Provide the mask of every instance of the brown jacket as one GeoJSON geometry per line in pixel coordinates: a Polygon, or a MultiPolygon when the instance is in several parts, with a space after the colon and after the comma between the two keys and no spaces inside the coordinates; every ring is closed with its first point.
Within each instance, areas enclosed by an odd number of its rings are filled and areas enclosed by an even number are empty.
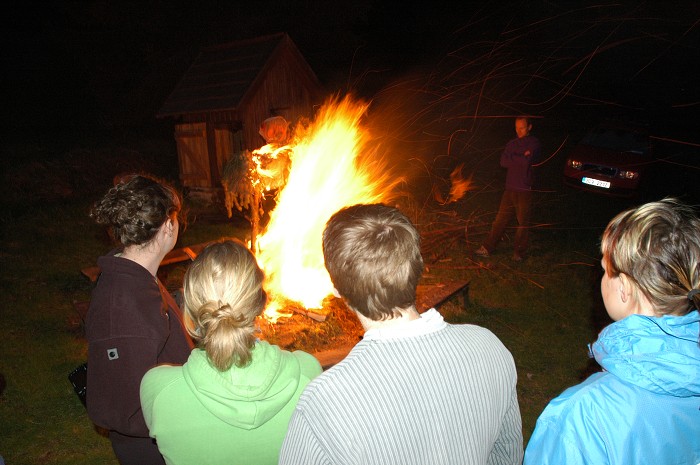
{"type": "Polygon", "coordinates": [[[141,379],[147,370],[158,364],[184,364],[192,350],[192,342],[184,329],[181,312],[171,295],[147,270],[133,261],[109,254],[97,260],[102,273],[93,292],[87,316],[86,334],[88,342],[87,408],[90,419],[97,425],[129,436],[148,437],[148,431],[142,415],[139,393],[141,379]]]}

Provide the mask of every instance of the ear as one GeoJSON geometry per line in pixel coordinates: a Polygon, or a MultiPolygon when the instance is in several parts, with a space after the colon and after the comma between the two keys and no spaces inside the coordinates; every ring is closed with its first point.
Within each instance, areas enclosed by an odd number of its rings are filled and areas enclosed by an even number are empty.
{"type": "Polygon", "coordinates": [[[620,287],[619,291],[620,295],[620,298],[623,303],[627,303],[631,300],[632,294],[633,288],[632,290],[633,283],[626,274],[620,272],[619,277],[620,287]]]}
{"type": "Polygon", "coordinates": [[[172,220],[168,219],[160,226],[158,235],[159,234],[163,236],[161,237],[172,236],[173,232],[173,227],[172,220]]]}

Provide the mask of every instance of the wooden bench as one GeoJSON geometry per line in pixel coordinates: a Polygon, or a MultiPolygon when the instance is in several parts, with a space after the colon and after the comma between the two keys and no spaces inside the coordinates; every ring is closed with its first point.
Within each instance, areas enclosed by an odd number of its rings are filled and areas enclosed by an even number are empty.
{"type": "MultiPolygon", "coordinates": [[[[161,266],[177,263],[189,260],[194,260],[205,247],[212,242],[207,242],[174,249],[168,253],[161,262],[161,266]]],[[[100,268],[97,266],[93,266],[81,269],[81,273],[90,279],[90,281],[95,282],[99,276],[100,272],[100,268]]]]}
{"type": "Polygon", "coordinates": [[[468,291],[469,281],[459,280],[453,280],[436,284],[424,285],[418,285],[417,291],[416,307],[420,314],[432,308],[437,307],[454,297],[458,298],[460,305],[465,306],[469,304],[468,291]]]}

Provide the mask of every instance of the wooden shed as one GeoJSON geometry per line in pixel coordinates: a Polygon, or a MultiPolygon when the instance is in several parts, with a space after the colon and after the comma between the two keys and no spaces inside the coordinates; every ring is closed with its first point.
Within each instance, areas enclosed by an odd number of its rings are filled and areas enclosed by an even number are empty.
{"type": "Polygon", "coordinates": [[[315,74],[286,32],[224,44],[203,49],[167,99],[158,113],[159,118],[174,118],[181,182],[191,193],[211,197],[222,191],[221,180],[222,168],[233,154],[246,150],[254,150],[266,144],[259,132],[261,122],[273,116],[282,116],[293,125],[300,117],[312,118],[314,106],[323,98],[321,86],[315,74]]]}

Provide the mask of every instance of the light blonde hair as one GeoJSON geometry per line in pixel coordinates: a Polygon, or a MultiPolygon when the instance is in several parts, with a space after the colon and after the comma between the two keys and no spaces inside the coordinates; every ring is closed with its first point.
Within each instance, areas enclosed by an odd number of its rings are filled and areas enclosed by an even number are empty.
{"type": "Polygon", "coordinates": [[[329,219],[323,234],[323,245],[324,261],[332,282],[338,292],[346,301],[350,307],[372,320],[384,320],[398,316],[401,310],[415,305],[417,285],[423,270],[423,261],[420,251],[420,235],[410,220],[397,209],[380,204],[349,206],[337,212],[329,219]]]}
{"type": "Polygon", "coordinates": [[[262,286],[264,275],[252,253],[243,243],[234,239],[226,239],[207,246],[188,268],[184,278],[184,311],[192,324],[187,326],[189,333],[206,352],[211,363],[222,372],[234,365],[242,367],[251,361],[251,352],[256,340],[255,320],[263,311],[267,302],[267,296],[262,286]]]}
{"type": "Polygon", "coordinates": [[[601,249],[606,270],[613,278],[624,272],[633,282],[633,296],[637,297],[639,291],[648,299],[657,314],[686,315],[691,309],[700,307],[700,294],[690,295],[691,290],[700,288],[700,221],[691,207],[687,206],[672,198],[667,198],[660,201],[648,203],[618,214],[608,225],[602,236],[601,249]]]}

